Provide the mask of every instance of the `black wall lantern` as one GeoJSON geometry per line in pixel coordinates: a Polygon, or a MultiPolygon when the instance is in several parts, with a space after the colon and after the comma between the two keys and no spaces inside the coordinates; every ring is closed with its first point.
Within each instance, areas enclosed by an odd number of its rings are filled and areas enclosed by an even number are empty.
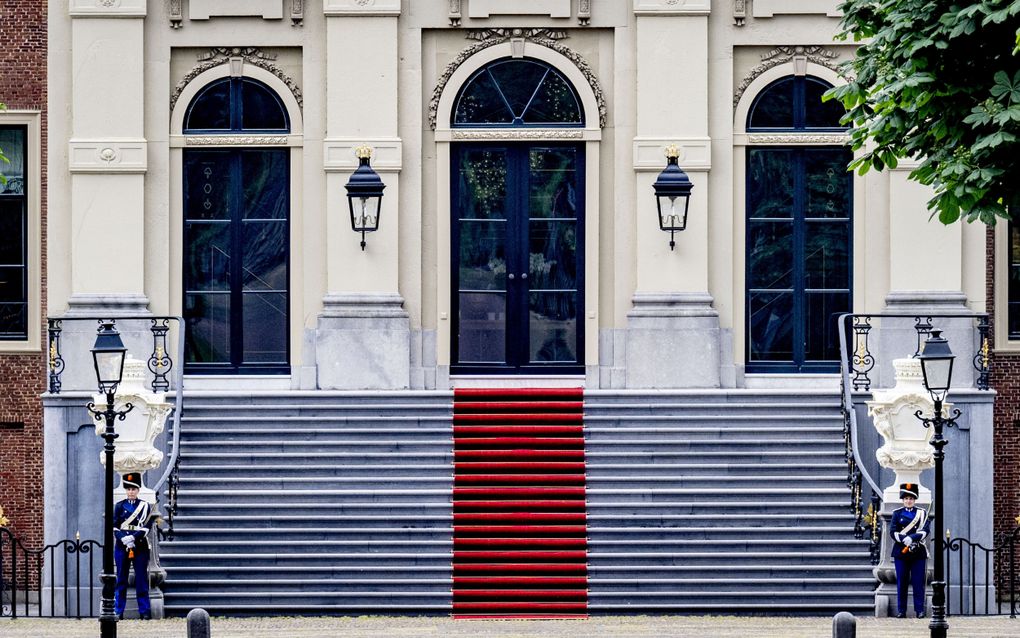
{"type": "Polygon", "coordinates": [[[362,236],[360,245],[363,252],[366,245],[364,234],[378,230],[381,207],[381,201],[385,185],[379,176],[370,166],[371,148],[364,145],[355,149],[355,153],[359,160],[359,165],[350,178],[346,185],[348,196],[352,227],[355,232],[360,232],[362,236]]]}
{"type": "Polygon", "coordinates": [[[674,233],[685,230],[687,219],[690,197],[693,186],[688,176],[678,165],[679,150],[674,144],[666,148],[667,165],[653,185],[657,200],[659,223],[661,230],[670,232],[670,247],[672,251],[675,246],[674,233]]]}

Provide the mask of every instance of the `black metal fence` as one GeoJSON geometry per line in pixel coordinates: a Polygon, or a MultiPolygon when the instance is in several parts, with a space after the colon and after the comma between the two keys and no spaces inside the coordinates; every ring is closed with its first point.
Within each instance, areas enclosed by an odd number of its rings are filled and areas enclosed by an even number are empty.
{"type": "Polygon", "coordinates": [[[1020,526],[1011,532],[1000,535],[991,549],[965,538],[948,538],[944,544],[946,563],[947,603],[947,613],[953,615],[1007,615],[1015,620],[1020,604],[1020,574],[1018,570],[1017,546],[1020,541],[1020,526]]]}
{"type": "Polygon", "coordinates": [[[94,540],[68,539],[35,550],[26,548],[10,529],[0,526],[0,617],[18,618],[30,616],[80,618],[97,616],[99,611],[96,602],[102,587],[98,577],[102,561],[102,544],[94,540]]]}

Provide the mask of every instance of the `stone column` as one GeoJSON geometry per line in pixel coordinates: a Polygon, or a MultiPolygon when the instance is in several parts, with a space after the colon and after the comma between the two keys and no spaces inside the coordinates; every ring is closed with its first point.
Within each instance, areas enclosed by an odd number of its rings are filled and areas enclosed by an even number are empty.
{"type": "Polygon", "coordinates": [[[316,359],[320,389],[401,389],[409,387],[410,363],[410,325],[398,287],[399,216],[418,211],[399,211],[401,144],[398,134],[398,19],[401,9],[400,0],[378,0],[372,4],[351,0],[325,0],[327,56],[326,81],[326,138],[324,142],[324,167],[326,172],[327,260],[327,293],[316,331],[316,359]],[[386,185],[378,231],[368,235],[365,251],[360,248],[360,236],[352,232],[344,184],[358,164],[353,149],[363,144],[373,148],[372,165],[386,185]]]}
{"type": "Polygon", "coordinates": [[[637,116],[634,146],[636,233],[636,289],[628,316],[626,358],[628,388],[720,387],[720,323],[708,285],[708,173],[711,163],[708,129],[708,18],[711,0],[693,0],[683,3],[672,3],[667,0],[633,0],[636,24],[637,116]],[[665,164],[663,149],[672,142],[681,148],[680,166],[689,174],[694,185],[686,231],[676,235],[676,250],[670,251],[668,235],[659,230],[652,185],[665,164]]]}

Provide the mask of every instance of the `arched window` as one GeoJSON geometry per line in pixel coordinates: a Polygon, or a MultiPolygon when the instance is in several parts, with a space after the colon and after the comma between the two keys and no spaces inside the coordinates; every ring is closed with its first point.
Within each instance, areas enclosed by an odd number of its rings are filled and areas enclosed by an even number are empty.
{"type": "Polygon", "coordinates": [[[188,107],[184,120],[184,133],[206,133],[213,132],[226,133],[259,131],[264,132],[289,132],[290,126],[286,109],[277,94],[260,81],[246,77],[229,77],[210,83],[199,92],[188,107]]]}
{"type": "Polygon", "coordinates": [[[583,127],[585,122],[579,97],[574,89],[561,73],[548,64],[534,59],[507,58],[492,62],[475,73],[465,84],[456,100],[452,123],[453,127],[499,126],[504,127],[552,126],[559,127],[583,127]]]}
{"type": "Polygon", "coordinates": [[[810,76],[789,76],[780,79],[767,86],[755,99],[750,109],[747,126],[747,131],[764,130],[840,130],[847,128],[839,122],[845,112],[838,100],[822,101],[822,95],[832,86],[823,80],[810,76]]]}

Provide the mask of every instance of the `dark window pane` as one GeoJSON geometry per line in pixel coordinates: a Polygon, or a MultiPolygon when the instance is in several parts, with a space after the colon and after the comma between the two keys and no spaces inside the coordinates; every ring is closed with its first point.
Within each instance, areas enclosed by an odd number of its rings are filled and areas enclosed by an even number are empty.
{"type": "Polygon", "coordinates": [[[849,289],[850,279],[849,224],[845,222],[810,222],[806,224],[805,243],[805,268],[806,288],[849,289]]]}
{"type": "Polygon", "coordinates": [[[526,108],[531,101],[542,81],[550,69],[546,65],[527,60],[508,60],[494,63],[489,67],[489,71],[498,88],[509,105],[515,118],[521,118],[526,108]]]}
{"type": "Polygon", "coordinates": [[[749,361],[793,361],[793,293],[750,293],[748,301],[749,323],[749,361]]]}
{"type": "Polygon", "coordinates": [[[287,293],[253,292],[244,292],[243,297],[243,363],[269,363],[286,364],[288,359],[287,293]]]}
{"type": "Polygon", "coordinates": [[[27,336],[27,303],[0,303],[0,339],[25,339],[27,336]]]}
{"type": "Polygon", "coordinates": [[[0,199],[0,266],[25,266],[26,230],[26,217],[24,207],[24,198],[13,198],[11,199],[0,199]]]}
{"type": "Polygon", "coordinates": [[[748,270],[748,289],[788,289],[794,286],[793,270],[794,266],[793,223],[789,221],[768,222],[752,220],[748,222],[748,244],[747,248],[748,270]]]}
{"type": "Polygon", "coordinates": [[[274,92],[260,82],[244,79],[241,84],[242,104],[242,125],[243,129],[289,131],[286,112],[281,102],[274,92]]]}
{"type": "Polygon", "coordinates": [[[458,337],[459,363],[506,363],[506,298],[504,293],[459,293],[458,337]]]}
{"type": "Polygon", "coordinates": [[[795,83],[793,77],[782,79],[764,89],[752,106],[749,117],[748,128],[793,128],[795,123],[794,116],[794,99],[795,83]]]}
{"type": "Polygon", "coordinates": [[[577,363],[577,293],[531,292],[529,296],[529,307],[530,361],[546,363],[552,362],[567,363],[577,363]]]}
{"type": "Polygon", "coordinates": [[[184,130],[231,130],[231,80],[227,78],[215,82],[204,88],[194,99],[185,117],[184,130]]]}
{"type": "Polygon", "coordinates": [[[807,312],[805,325],[806,361],[839,361],[838,315],[851,311],[849,293],[817,293],[807,292],[805,305],[807,312]]]}
{"type": "Polygon", "coordinates": [[[462,219],[506,219],[507,181],[507,156],[505,151],[473,150],[464,152],[460,165],[459,212],[462,219]]]}
{"type": "Polygon", "coordinates": [[[747,182],[748,212],[748,218],[770,218],[791,219],[794,214],[794,151],[790,149],[755,148],[750,150],[747,182]]]}
{"type": "Polygon", "coordinates": [[[230,219],[233,207],[232,174],[233,154],[228,151],[186,151],[184,156],[185,188],[185,218],[190,220],[199,219],[230,219]]]}
{"type": "Polygon", "coordinates": [[[850,207],[851,175],[847,170],[847,165],[852,159],[852,151],[844,148],[831,149],[804,149],[807,195],[805,216],[820,218],[849,218],[851,214],[850,207]]]}
{"type": "Polygon", "coordinates": [[[220,290],[230,290],[231,250],[231,227],[229,222],[203,222],[195,221],[185,223],[185,235],[186,249],[184,283],[187,292],[220,290]]]}
{"type": "Polygon", "coordinates": [[[530,151],[529,156],[530,180],[529,205],[531,218],[555,217],[560,218],[573,218],[577,217],[576,166],[576,151],[572,149],[560,149],[538,148],[530,151]]]}
{"type": "Polygon", "coordinates": [[[579,101],[572,88],[556,71],[550,70],[523,117],[523,121],[528,124],[583,124],[582,110],[579,101]]]}
{"type": "Polygon", "coordinates": [[[26,131],[24,127],[18,126],[0,127],[0,149],[9,161],[5,162],[0,161],[0,173],[7,178],[7,184],[0,184],[0,194],[13,194],[18,195],[24,193],[25,161],[25,143],[26,131]]]}
{"type": "Polygon", "coordinates": [[[483,70],[467,83],[458,100],[454,115],[454,124],[509,124],[513,122],[513,116],[490,75],[487,70],[483,70]]]}
{"type": "Polygon", "coordinates": [[[487,221],[463,220],[460,224],[460,243],[459,286],[461,290],[506,290],[506,257],[505,246],[506,224],[501,221],[487,221]]]}
{"type": "Polygon", "coordinates": [[[205,294],[185,294],[184,316],[186,323],[187,361],[197,363],[222,363],[231,361],[230,342],[230,296],[226,293],[207,293],[205,294]]]}
{"type": "Polygon", "coordinates": [[[241,173],[243,177],[243,209],[245,219],[287,219],[289,206],[288,195],[288,151],[280,150],[261,150],[241,153],[241,173]]]}
{"type": "Polygon", "coordinates": [[[244,291],[263,291],[267,290],[286,291],[288,279],[288,237],[286,221],[243,222],[242,251],[243,256],[242,269],[242,283],[244,291]]]}
{"type": "Polygon", "coordinates": [[[549,222],[532,220],[529,229],[530,238],[529,255],[529,285],[532,290],[543,289],[574,289],[578,288],[577,257],[577,221],[559,221],[549,222]]]}
{"type": "Polygon", "coordinates": [[[20,303],[26,301],[25,278],[25,269],[21,267],[0,267],[0,302],[9,303],[9,302],[20,303]]]}
{"type": "Polygon", "coordinates": [[[805,86],[805,122],[807,128],[846,128],[838,122],[845,113],[843,106],[838,100],[833,99],[826,102],[821,101],[822,95],[831,88],[829,84],[812,77],[804,78],[805,86]]]}

